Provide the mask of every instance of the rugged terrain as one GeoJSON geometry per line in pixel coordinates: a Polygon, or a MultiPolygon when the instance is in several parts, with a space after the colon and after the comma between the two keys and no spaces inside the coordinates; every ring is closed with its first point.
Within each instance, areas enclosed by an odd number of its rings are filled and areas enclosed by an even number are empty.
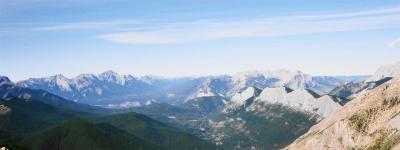
{"type": "Polygon", "coordinates": [[[335,114],[325,119],[311,128],[308,132],[286,148],[287,149],[368,149],[400,149],[400,79],[397,78],[351,101],[335,114]]]}

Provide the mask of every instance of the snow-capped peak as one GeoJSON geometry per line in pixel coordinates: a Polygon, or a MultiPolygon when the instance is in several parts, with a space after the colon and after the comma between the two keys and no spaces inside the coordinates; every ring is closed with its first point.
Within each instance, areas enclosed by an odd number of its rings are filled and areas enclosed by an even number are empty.
{"type": "Polygon", "coordinates": [[[198,89],[185,100],[188,100],[193,99],[201,97],[212,96],[226,96],[225,94],[227,93],[230,88],[229,86],[230,78],[227,76],[213,76],[215,77],[210,77],[205,80],[201,85],[196,88],[198,89]]]}
{"type": "Polygon", "coordinates": [[[55,82],[58,87],[62,90],[67,91],[71,91],[71,88],[69,84],[70,82],[70,80],[64,76],[60,74],[57,74],[57,75],[50,77],[53,79],[54,79],[55,82]]]}
{"type": "Polygon", "coordinates": [[[99,77],[108,78],[116,78],[121,76],[118,74],[118,73],[111,70],[107,71],[106,71],[100,74],[99,73],[99,77]]]}
{"type": "Polygon", "coordinates": [[[14,83],[12,82],[11,81],[8,77],[4,76],[0,76],[0,86],[3,85],[11,85],[14,83]]]}
{"type": "Polygon", "coordinates": [[[245,87],[252,86],[262,89],[269,87],[281,87],[285,86],[294,89],[304,88],[307,83],[311,82],[312,78],[310,75],[302,73],[301,71],[290,71],[283,69],[278,69],[280,70],[264,71],[251,71],[241,72],[233,75],[232,78],[232,85],[234,85],[236,90],[235,93],[239,89],[241,89],[245,87]]]}
{"type": "Polygon", "coordinates": [[[279,79],[283,81],[288,81],[292,79],[296,76],[300,76],[298,75],[305,76],[310,76],[305,74],[300,71],[291,71],[284,69],[280,69],[276,70],[272,70],[264,71],[254,70],[242,72],[237,73],[232,76],[233,78],[233,80],[245,80],[249,78],[258,76],[262,76],[270,78],[275,78],[279,79]]]}
{"type": "Polygon", "coordinates": [[[366,81],[376,81],[382,79],[386,77],[395,77],[400,76],[400,62],[396,62],[398,63],[386,65],[382,66],[379,68],[378,69],[371,78],[370,78],[366,81]]]}
{"type": "Polygon", "coordinates": [[[88,87],[91,85],[92,85],[92,81],[96,79],[97,77],[95,75],[91,74],[81,74],[76,77],[72,79],[72,84],[75,85],[75,86],[78,90],[83,88],[88,87]]]}
{"type": "Polygon", "coordinates": [[[111,70],[104,72],[99,75],[99,78],[106,81],[111,82],[118,83],[116,84],[124,85],[126,80],[125,79],[124,77],[115,72],[111,70]]]}

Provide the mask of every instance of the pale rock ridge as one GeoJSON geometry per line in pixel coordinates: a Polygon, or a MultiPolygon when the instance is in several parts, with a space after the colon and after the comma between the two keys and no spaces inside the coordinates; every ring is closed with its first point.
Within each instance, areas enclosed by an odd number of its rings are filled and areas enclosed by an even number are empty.
{"type": "Polygon", "coordinates": [[[308,90],[302,89],[298,89],[290,92],[289,93],[285,87],[279,87],[277,88],[268,88],[264,89],[261,93],[256,99],[255,101],[259,103],[260,102],[275,104],[280,104],[294,108],[300,110],[307,112],[318,114],[319,116],[323,118],[327,117],[332,114],[338,110],[342,107],[339,103],[336,103],[332,97],[327,95],[316,97],[308,90]]]}
{"type": "Polygon", "coordinates": [[[231,102],[235,105],[240,106],[238,105],[243,105],[246,100],[254,96],[256,96],[256,89],[253,87],[248,87],[250,88],[245,88],[247,89],[243,91],[236,94],[231,98],[231,102]]]}
{"type": "Polygon", "coordinates": [[[236,109],[242,106],[245,106],[246,103],[249,99],[257,97],[259,95],[260,91],[259,89],[252,87],[248,87],[242,91],[237,93],[232,97],[230,101],[227,101],[223,110],[221,111],[225,113],[226,113],[236,109]]]}
{"type": "Polygon", "coordinates": [[[311,128],[307,133],[288,146],[286,149],[302,150],[313,149],[330,149],[334,150],[339,149],[400,149],[400,129],[398,124],[400,116],[400,79],[398,78],[392,80],[377,88],[349,102],[340,110],[331,116],[323,120],[319,123],[311,128]]]}

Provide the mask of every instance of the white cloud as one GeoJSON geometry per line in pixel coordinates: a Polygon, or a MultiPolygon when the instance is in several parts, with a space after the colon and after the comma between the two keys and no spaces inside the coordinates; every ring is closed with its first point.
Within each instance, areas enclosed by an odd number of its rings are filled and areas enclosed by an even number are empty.
{"type": "Polygon", "coordinates": [[[321,33],[351,31],[377,29],[390,28],[396,28],[400,27],[400,13],[398,14],[392,14],[381,16],[371,16],[351,18],[328,20],[309,21],[309,20],[302,19],[297,16],[278,18],[263,19],[258,20],[238,21],[229,22],[219,21],[215,21],[202,23],[169,25],[158,29],[146,32],[141,31],[137,32],[120,32],[98,36],[109,41],[132,44],[151,44],[174,43],[179,43],[213,39],[230,38],[270,37],[299,35],[321,33]]]}
{"type": "Polygon", "coordinates": [[[400,38],[396,38],[398,39],[394,39],[389,42],[387,46],[389,48],[394,48],[400,45],[400,38]]]}
{"type": "Polygon", "coordinates": [[[81,23],[68,23],[59,25],[49,26],[39,27],[34,29],[34,30],[43,31],[63,30],[68,30],[85,29],[98,29],[108,27],[113,27],[114,25],[115,24],[104,22],[83,22],[81,23]]]}
{"type": "Polygon", "coordinates": [[[299,15],[292,15],[268,18],[244,19],[230,21],[222,20],[212,20],[188,22],[172,22],[167,23],[128,21],[93,22],[58,25],[39,28],[41,30],[65,30],[88,29],[92,29],[111,32],[96,36],[97,38],[111,42],[131,44],[162,44],[181,43],[226,38],[240,38],[267,37],[286,36],[310,34],[336,32],[365,30],[391,28],[400,28],[400,7],[392,7],[388,8],[360,11],[356,12],[334,13],[329,13],[317,12],[299,15]]]}
{"type": "Polygon", "coordinates": [[[67,23],[51,25],[47,26],[37,27],[32,30],[41,31],[49,31],[68,30],[97,30],[114,29],[118,29],[125,28],[128,26],[139,25],[143,25],[141,22],[129,20],[113,20],[109,21],[101,21],[83,22],[79,22],[67,23]]]}
{"type": "Polygon", "coordinates": [[[367,16],[382,15],[399,13],[400,11],[400,7],[398,6],[396,7],[385,8],[377,9],[367,10],[355,12],[336,13],[321,13],[316,15],[314,14],[309,15],[305,15],[301,16],[304,18],[313,19],[332,19],[343,18],[360,17],[367,16]]]}
{"type": "Polygon", "coordinates": [[[154,35],[147,33],[115,33],[113,34],[109,34],[98,36],[98,38],[109,41],[118,43],[137,44],[162,44],[175,43],[178,41],[172,36],[170,37],[166,36],[154,35]]]}

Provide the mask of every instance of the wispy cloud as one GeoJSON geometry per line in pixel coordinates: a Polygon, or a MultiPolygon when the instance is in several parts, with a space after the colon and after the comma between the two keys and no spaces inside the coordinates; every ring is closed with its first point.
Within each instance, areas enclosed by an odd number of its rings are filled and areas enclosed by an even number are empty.
{"type": "Polygon", "coordinates": [[[76,23],[44,27],[38,28],[38,30],[45,30],[49,31],[56,30],[75,30],[80,29],[103,30],[111,33],[102,34],[94,37],[111,42],[133,44],[163,44],[178,43],[227,38],[242,38],[265,37],[287,36],[298,35],[322,33],[351,31],[392,28],[400,28],[400,6],[398,7],[351,12],[339,13],[323,13],[319,12],[309,13],[301,15],[294,15],[265,18],[228,20],[207,20],[188,22],[170,22],[166,23],[129,21],[115,21],[95,23],[97,22],[76,23]]]}
{"type": "Polygon", "coordinates": [[[394,48],[400,45],[400,38],[396,38],[398,39],[394,39],[390,41],[389,42],[387,46],[389,48],[394,48]]]}
{"type": "Polygon", "coordinates": [[[316,14],[306,15],[302,16],[305,18],[312,19],[331,19],[348,18],[357,17],[370,16],[383,15],[399,13],[400,11],[400,6],[396,6],[398,7],[393,7],[377,9],[368,10],[352,12],[338,13],[326,13],[316,14]]]}
{"type": "Polygon", "coordinates": [[[115,22],[82,22],[78,23],[68,23],[57,25],[50,26],[46,26],[34,28],[34,30],[41,31],[47,31],[64,30],[69,30],[86,29],[101,29],[114,27],[118,24],[115,22]]]}
{"type": "Polygon", "coordinates": [[[98,36],[98,38],[106,40],[113,42],[119,43],[136,44],[161,44],[176,43],[180,41],[182,41],[182,39],[177,39],[174,36],[168,37],[168,35],[164,35],[156,34],[153,35],[149,33],[139,33],[136,32],[132,33],[124,33],[110,34],[102,35],[98,36]]]}
{"type": "Polygon", "coordinates": [[[114,1],[106,0],[70,0],[64,1],[44,0],[0,0],[0,7],[3,13],[4,12],[17,12],[23,10],[41,9],[46,8],[57,8],[60,6],[75,6],[85,4],[89,5],[89,4],[111,2],[122,1],[124,0],[112,0],[114,1]]]}
{"type": "Polygon", "coordinates": [[[147,20],[135,21],[137,20],[107,20],[105,21],[96,21],[80,22],[64,23],[52,25],[35,27],[33,30],[38,31],[50,31],[71,30],[105,30],[114,31],[118,30],[125,31],[144,28],[149,25],[154,24],[155,23],[151,23],[147,20]]]}

